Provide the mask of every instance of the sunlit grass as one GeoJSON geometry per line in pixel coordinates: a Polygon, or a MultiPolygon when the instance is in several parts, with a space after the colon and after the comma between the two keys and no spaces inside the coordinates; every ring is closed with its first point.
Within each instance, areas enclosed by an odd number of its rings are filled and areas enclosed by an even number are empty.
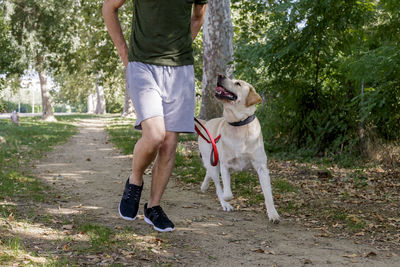
{"type": "MultiPolygon", "coordinates": [[[[0,149],[0,199],[6,202],[0,206],[0,219],[8,223],[7,227],[2,230],[2,236],[0,240],[0,265],[19,262],[19,264],[38,265],[35,261],[35,253],[28,252],[25,246],[22,238],[14,233],[9,232],[11,226],[14,221],[20,223],[26,218],[34,216],[34,210],[26,204],[30,202],[37,203],[49,200],[53,194],[47,194],[50,188],[31,175],[29,169],[32,160],[38,159],[55,146],[67,141],[70,137],[76,133],[76,127],[70,123],[76,118],[66,116],[56,123],[43,122],[38,118],[30,118],[24,117],[20,118],[20,125],[16,125],[7,120],[0,120],[0,134],[1,138],[0,149]]],[[[57,259],[53,263],[48,266],[56,266],[57,259]]]]}
{"type": "Polygon", "coordinates": [[[112,238],[112,232],[110,228],[101,225],[89,223],[83,223],[79,228],[80,232],[84,234],[88,235],[90,239],[90,247],[89,249],[93,251],[101,251],[108,248],[115,242],[112,238]]]}

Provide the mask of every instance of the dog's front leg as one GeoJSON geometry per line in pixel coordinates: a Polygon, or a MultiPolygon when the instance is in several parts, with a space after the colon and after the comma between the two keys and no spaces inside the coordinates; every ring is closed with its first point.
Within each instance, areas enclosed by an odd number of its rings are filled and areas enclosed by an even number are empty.
{"type": "Polygon", "coordinates": [[[264,194],[265,202],[266,207],[268,216],[270,221],[274,223],[279,223],[280,219],[279,215],[274,206],[272,193],[270,177],[268,168],[264,165],[254,166],[258,174],[263,193],[264,194]]]}
{"type": "Polygon", "coordinates": [[[220,182],[220,171],[219,166],[215,167],[209,167],[211,168],[206,170],[208,174],[212,179],[215,185],[216,193],[221,205],[223,210],[225,211],[229,211],[233,210],[233,208],[228,202],[223,199],[223,191],[220,182]]]}
{"type": "Polygon", "coordinates": [[[226,165],[222,164],[221,164],[220,168],[222,180],[223,188],[223,199],[226,201],[232,200],[233,196],[231,189],[231,179],[230,175],[229,170],[226,165]]]}

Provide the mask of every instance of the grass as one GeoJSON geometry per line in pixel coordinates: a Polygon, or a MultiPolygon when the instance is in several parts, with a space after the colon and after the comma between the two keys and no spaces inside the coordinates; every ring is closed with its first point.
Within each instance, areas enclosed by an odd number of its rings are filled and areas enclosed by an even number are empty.
{"type": "Polygon", "coordinates": [[[50,150],[55,145],[64,142],[76,132],[76,128],[72,125],[64,117],[64,122],[54,123],[44,122],[36,118],[21,118],[19,127],[8,120],[0,120],[0,136],[2,136],[3,142],[0,146],[0,200],[8,198],[20,197],[28,198],[34,201],[42,201],[47,197],[42,193],[48,188],[24,170],[33,159],[37,159],[44,155],[45,152],[50,150]]]}
{"type": "Polygon", "coordinates": [[[298,192],[298,188],[288,181],[284,179],[276,179],[272,182],[273,184],[274,189],[275,189],[279,192],[286,193],[290,192],[294,192],[294,193],[298,192]]]}
{"type": "MultiPolygon", "coordinates": [[[[77,116],[67,116],[63,117],[58,117],[59,122],[55,123],[44,122],[37,118],[30,118],[24,117],[20,118],[20,126],[16,125],[7,120],[0,120],[0,134],[1,138],[0,149],[0,201],[6,201],[0,207],[0,220],[17,220],[33,216],[33,209],[26,210],[25,203],[40,203],[48,200],[52,194],[48,193],[50,188],[30,174],[29,168],[32,161],[41,157],[54,146],[65,142],[76,133],[76,127],[71,123],[79,117],[77,116]]],[[[20,255],[33,254],[28,252],[21,237],[3,228],[0,240],[0,264],[15,263],[20,261],[20,255]]],[[[48,266],[57,266],[56,261],[48,266]]]]}
{"type": "Polygon", "coordinates": [[[106,249],[110,248],[113,242],[112,237],[112,230],[107,227],[101,225],[90,223],[85,223],[79,227],[80,232],[89,236],[90,240],[90,248],[88,248],[92,251],[103,251],[106,247],[106,249]]]}
{"type": "Polygon", "coordinates": [[[0,253],[0,263],[6,263],[15,260],[18,256],[19,258],[20,254],[25,252],[25,248],[21,240],[17,235],[16,237],[5,239],[3,242],[7,248],[7,253],[0,253]]]}

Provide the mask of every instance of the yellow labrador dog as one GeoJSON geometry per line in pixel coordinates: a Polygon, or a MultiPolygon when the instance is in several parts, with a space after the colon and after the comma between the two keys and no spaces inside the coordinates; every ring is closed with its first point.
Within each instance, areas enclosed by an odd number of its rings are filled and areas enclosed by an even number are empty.
{"type": "Polygon", "coordinates": [[[208,159],[212,149],[212,146],[199,136],[198,141],[199,149],[203,159],[203,163],[207,171],[202,184],[201,189],[203,191],[207,190],[210,180],[213,179],[216,189],[216,193],[224,211],[230,211],[234,208],[227,201],[232,200],[231,181],[229,169],[238,170],[242,170],[251,166],[257,171],[264,196],[269,220],[275,223],[279,222],[280,218],[274,206],[269,173],[260,123],[254,114],[256,109],[255,104],[260,103],[262,100],[251,85],[241,80],[232,80],[222,75],[219,75],[215,96],[223,103],[223,117],[213,119],[209,121],[205,122],[205,126],[210,133],[214,138],[221,134],[221,137],[217,144],[219,159],[219,164],[213,167],[208,159]],[[221,173],[223,188],[222,190],[219,178],[221,173]]]}

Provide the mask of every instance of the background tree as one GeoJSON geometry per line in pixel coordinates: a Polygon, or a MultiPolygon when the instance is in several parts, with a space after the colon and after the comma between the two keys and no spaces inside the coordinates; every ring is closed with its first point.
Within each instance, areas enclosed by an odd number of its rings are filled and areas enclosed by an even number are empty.
{"type": "Polygon", "coordinates": [[[54,121],[53,111],[51,98],[47,84],[46,72],[50,73],[56,69],[63,60],[75,47],[74,29],[71,26],[74,19],[73,15],[78,5],[76,1],[65,0],[55,1],[44,1],[30,0],[28,1],[18,0],[12,1],[4,1],[7,7],[7,11],[10,16],[11,33],[21,49],[24,61],[37,71],[40,81],[42,95],[43,119],[54,121]]]}
{"type": "Polygon", "coordinates": [[[233,30],[229,0],[210,0],[208,3],[205,19],[203,26],[203,65],[202,88],[202,102],[199,117],[204,119],[208,119],[220,116],[222,112],[222,106],[214,97],[217,80],[217,73],[227,74],[229,76],[233,76],[233,69],[229,65],[233,58],[233,30]]]}
{"type": "Polygon", "coordinates": [[[20,76],[23,72],[25,66],[23,64],[20,59],[21,54],[13,40],[10,33],[11,26],[8,20],[6,20],[5,7],[4,3],[0,2],[0,49],[1,53],[0,62],[0,91],[5,88],[5,84],[6,80],[9,76],[20,76]]]}
{"type": "MultiPolygon", "coordinates": [[[[97,113],[104,113],[105,110],[113,112],[123,112],[124,115],[129,115],[134,112],[133,106],[126,92],[125,86],[124,67],[109,36],[105,27],[101,11],[103,2],[102,0],[93,0],[91,1],[81,1],[79,8],[75,13],[76,19],[74,26],[79,41],[78,48],[74,54],[71,54],[71,61],[76,64],[71,64],[67,61],[63,71],[68,71],[69,75],[80,80],[87,80],[88,85],[77,89],[72,87],[73,79],[64,79],[66,73],[58,72],[56,75],[58,76],[57,80],[61,85],[64,96],[79,92],[79,101],[84,98],[87,99],[88,95],[93,94],[97,94],[96,101],[101,100],[98,106],[97,113]],[[71,90],[71,92],[65,92],[71,90]]],[[[128,2],[120,9],[119,16],[123,30],[128,38],[130,32],[130,24],[132,13],[132,3],[128,2]]]]}

